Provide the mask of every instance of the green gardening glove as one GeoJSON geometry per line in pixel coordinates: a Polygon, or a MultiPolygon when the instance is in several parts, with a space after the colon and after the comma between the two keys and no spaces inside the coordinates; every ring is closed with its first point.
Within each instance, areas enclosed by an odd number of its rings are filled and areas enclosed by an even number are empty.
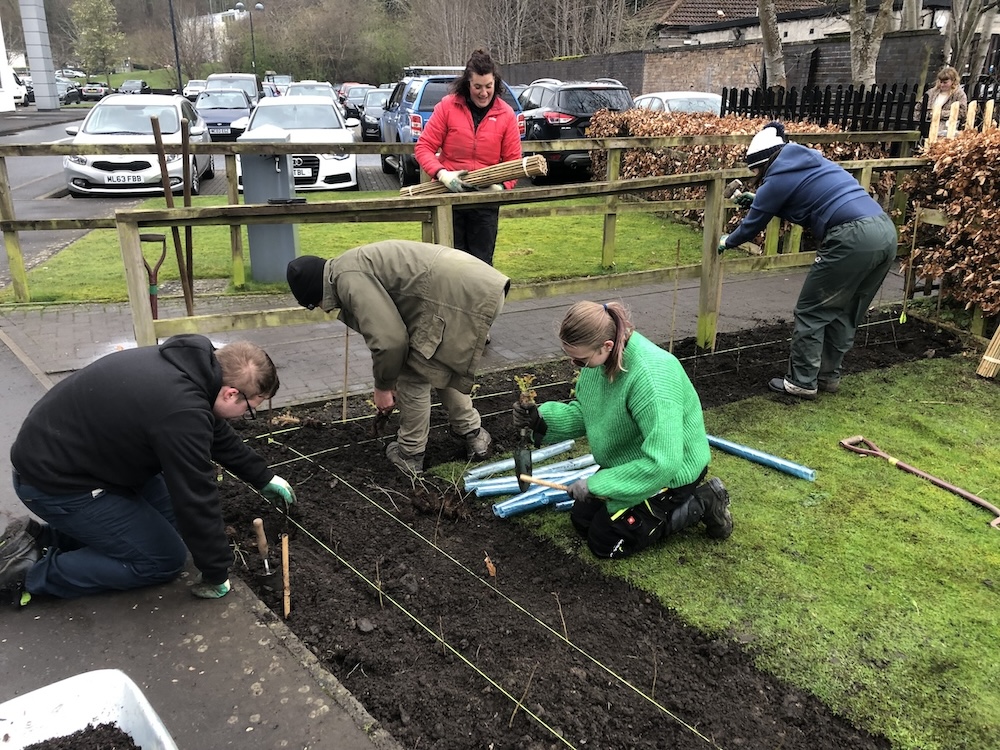
{"type": "Polygon", "coordinates": [[[746,191],[738,194],[732,200],[740,207],[745,209],[750,207],[755,197],[755,193],[746,191]]]}
{"type": "Polygon", "coordinates": [[[218,599],[224,597],[231,589],[231,585],[228,579],[219,584],[213,584],[207,583],[202,580],[201,573],[197,579],[191,590],[192,594],[198,598],[207,599],[218,599]]]}
{"type": "Polygon", "coordinates": [[[290,484],[284,479],[278,475],[274,475],[269,483],[263,487],[261,491],[264,496],[273,500],[283,500],[287,507],[295,502],[295,494],[290,484]]]}

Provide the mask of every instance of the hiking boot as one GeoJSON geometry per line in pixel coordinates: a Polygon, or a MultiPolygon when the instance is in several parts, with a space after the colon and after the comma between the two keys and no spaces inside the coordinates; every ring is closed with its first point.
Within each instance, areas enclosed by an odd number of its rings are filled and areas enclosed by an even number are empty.
{"type": "Polygon", "coordinates": [[[40,558],[40,553],[34,542],[33,538],[25,534],[30,541],[25,549],[19,551],[6,547],[8,555],[0,560],[0,591],[16,606],[22,606],[30,599],[30,595],[25,590],[25,581],[27,573],[40,558]]]}
{"type": "Polygon", "coordinates": [[[818,390],[827,393],[837,393],[840,388],[840,378],[836,379],[825,380],[821,379],[817,381],[818,390]]]}
{"type": "Polygon", "coordinates": [[[809,389],[798,386],[784,378],[779,377],[771,379],[768,383],[768,388],[772,391],[789,395],[806,400],[815,400],[817,393],[817,389],[809,389]]]}
{"type": "Polygon", "coordinates": [[[464,434],[461,439],[465,440],[467,456],[469,460],[479,461],[488,458],[492,452],[492,436],[482,427],[464,434]]]}
{"type": "Polygon", "coordinates": [[[730,500],[728,493],[720,479],[714,478],[705,484],[699,487],[696,491],[704,505],[704,513],[701,519],[705,525],[707,535],[714,539],[725,540],[732,534],[733,524],[729,508],[730,500]]]}
{"type": "Polygon", "coordinates": [[[416,476],[422,473],[423,469],[424,453],[412,455],[405,453],[397,442],[394,441],[388,444],[385,454],[389,461],[406,476],[411,477],[416,476]]]}
{"type": "Polygon", "coordinates": [[[9,523],[0,539],[0,575],[8,559],[24,554],[29,549],[39,549],[38,538],[43,533],[43,527],[40,523],[29,516],[21,516],[14,519],[9,523]]]}

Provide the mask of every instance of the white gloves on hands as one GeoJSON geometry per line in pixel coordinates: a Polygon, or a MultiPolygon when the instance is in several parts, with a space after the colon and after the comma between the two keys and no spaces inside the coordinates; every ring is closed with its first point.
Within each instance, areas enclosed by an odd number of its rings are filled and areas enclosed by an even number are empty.
{"type": "Polygon", "coordinates": [[[454,171],[443,169],[437,173],[437,180],[445,185],[449,191],[458,193],[470,191],[476,189],[466,183],[462,178],[467,175],[467,171],[454,171]]]}

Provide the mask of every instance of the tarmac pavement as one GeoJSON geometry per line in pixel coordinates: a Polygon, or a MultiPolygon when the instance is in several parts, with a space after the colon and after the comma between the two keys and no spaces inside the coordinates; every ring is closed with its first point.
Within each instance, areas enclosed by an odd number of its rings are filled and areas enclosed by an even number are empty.
{"type": "MultiPolygon", "coordinates": [[[[231,747],[278,748],[395,749],[398,745],[277,618],[237,581],[230,595],[219,601],[198,600],[187,591],[196,571],[190,567],[185,576],[170,584],[137,591],[101,595],[73,601],[36,600],[20,611],[0,610],[0,737],[6,732],[2,702],[70,676],[100,668],[120,668],[138,684],[182,750],[231,747]]],[[[0,475],[9,476],[8,450],[27,411],[52,384],[107,353],[135,344],[127,304],[77,304],[0,309],[0,363],[4,373],[0,411],[0,475]]],[[[330,398],[339,392],[364,393],[372,388],[370,356],[362,338],[336,321],[212,336],[220,344],[243,337],[264,346],[278,366],[282,384],[272,408],[330,398]]],[[[589,295],[568,295],[554,298],[508,302],[495,324],[481,368],[486,371],[561,357],[557,328],[568,305],[589,295]]],[[[733,331],[790,317],[806,270],[729,277],[724,282],[719,331],[733,331]]],[[[631,311],[638,329],[654,341],[678,340],[694,335],[698,300],[696,280],[608,291],[597,299],[622,301],[631,311]]],[[[259,308],[261,297],[198,297],[198,313],[259,308]]],[[[56,114],[18,111],[0,114],[0,134],[25,129],[25,122],[49,123],[56,114]]],[[[0,526],[25,511],[6,480],[0,483],[0,526]]],[[[903,278],[894,270],[886,280],[878,302],[902,300],[903,278]]],[[[161,318],[185,314],[179,298],[160,297],[161,318]]],[[[291,296],[265,298],[275,308],[295,305],[291,296]]],[[[392,180],[375,167],[368,179],[392,180]]]]}

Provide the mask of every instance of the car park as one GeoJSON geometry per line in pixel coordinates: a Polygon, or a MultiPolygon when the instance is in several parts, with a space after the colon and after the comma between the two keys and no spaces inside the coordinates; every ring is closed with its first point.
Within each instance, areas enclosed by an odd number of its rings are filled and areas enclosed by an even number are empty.
{"type": "MultiPolygon", "coordinates": [[[[256,131],[278,128],[288,133],[291,143],[339,145],[356,142],[353,130],[360,124],[352,118],[345,121],[337,104],[326,96],[286,96],[262,99],[254,109],[245,128],[245,136],[250,139],[256,131]]],[[[309,190],[358,189],[357,154],[332,151],[328,153],[294,153],[291,158],[295,190],[309,190]]],[[[239,189],[242,190],[242,169],[240,157],[237,155],[237,172],[239,176],[239,189]]]]}
{"type": "Polygon", "coordinates": [[[199,94],[205,89],[207,81],[203,79],[190,79],[185,85],[182,90],[182,95],[184,96],[193,102],[197,99],[199,94]]]}
{"type": "Polygon", "coordinates": [[[390,89],[382,88],[367,91],[361,107],[361,133],[362,141],[372,141],[377,142],[381,140],[380,119],[384,106],[391,93],[390,89]]]}
{"type": "MultiPolygon", "coordinates": [[[[211,144],[207,126],[190,101],[180,95],[152,94],[140,97],[113,93],[95,104],[81,124],[68,126],[65,131],[73,137],[72,145],[109,144],[155,144],[151,119],[157,117],[163,142],[167,144],[181,144],[181,119],[188,119],[190,144],[211,144]]],[[[73,155],[64,157],[63,166],[69,193],[74,197],[93,195],[155,195],[163,193],[163,183],[157,154],[73,155]]],[[[191,154],[191,192],[198,195],[202,179],[214,177],[214,166],[211,154],[191,154]]],[[[166,163],[171,192],[183,192],[184,161],[180,154],[166,154],[166,163]]]]}
{"type": "Polygon", "coordinates": [[[245,92],[241,89],[213,89],[202,91],[195,103],[195,109],[204,120],[208,129],[212,141],[235,141],[244,130],[235,123],[249,117],[253,107],[245,92]]]}
{"type": "Polygon", "coordinates": [[[118,92],[122,94],[151,94],[151,88],[145,80],[137,79],[130,79],[125,81],[118,87],[118,92]]]}
{"type": "MultiPolygon", "coordinates": [[[[593,81],[563,81],[551,78],[534,80],[519,96],[525,119],[526,140],[585,139],[592,115],[600,110],[623,111],[633,108],[632,97],[627,87],[616,79],[600,78],[593,81]]],[[[581,175],[589,174],[591,163],[590,150],[543,153],[550,175],[570,173],[581,175]]]]}
{"type": "Polygon", "coordinates": [[[351,117],[360,119],[361,113],[361,107],[364,101],[365,95],[370,91],[375,90],[375,87],[368,85],[360,85],[358,86],[353,86],[349,89],[346,97],[343,102],[343,108],[345,117],[351,117]]]}
{"type": "Polygon", "coordinates": [[[82,99],[85,101],[99,101],[109,94],[114,92],[108,82],[94,81],[87,81],[80,89],[82,99]]]}
{"type": "MultiPolygon", "coordinates": [[[[397,83],[385,105],[380,120],[381,141],[385,143],[410,143],[415,144],[434,108],[450,91],[456,76],[451,74],[407,76],[397,83]]],[[[401,187],[418,183],[420,174],[419,166],[412,154],[381,154],[382,171],[387,174],[396,173],[401,187]]],[[[498,94],[514,111],[517,118],[518,128],[523,139],[525,133],[524,122],[519,102],[513,95],[508,85],[504,82],[498,94]]]]}
{"type": "Polygon", "coordinates": [[[722,102],[722,96],[711,92],[683,91],[662,91],[645,94],[635,97],[633,103],[636,108],[657,112],[671,113],[675,112],[721,114],[722,102]]]}

